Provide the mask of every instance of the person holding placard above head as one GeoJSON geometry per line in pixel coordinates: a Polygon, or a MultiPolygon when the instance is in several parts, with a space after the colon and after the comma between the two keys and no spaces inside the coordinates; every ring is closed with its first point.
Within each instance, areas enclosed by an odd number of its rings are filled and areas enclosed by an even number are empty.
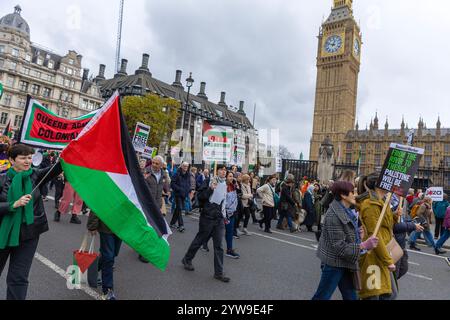
{"type": "MultiPolygon", "coordinates": [[[[397,295],[397,290],[394,275],[396,269],[395,262],[387,249],[387,245],[392,241],[394,225],[399,218],[393,214],[389,205],[388,205],[384,216],[380,226],[379,231],[376,235],[379,240],[378,246],[374,250],[369,252],[361,257],[360,262],[362,285],[362,290],[359,291],[360,298],[364,300],[394,300],[397,295]]],[[[368,176],[362,176],[359,181],[357,202],[360,212],[360,218],[365,232],[366,240],[374,234],[380,217],[385,205],[385,198],[387,191],[377,188],[377,182],[380,174],[374,173],[368,176]]]]}

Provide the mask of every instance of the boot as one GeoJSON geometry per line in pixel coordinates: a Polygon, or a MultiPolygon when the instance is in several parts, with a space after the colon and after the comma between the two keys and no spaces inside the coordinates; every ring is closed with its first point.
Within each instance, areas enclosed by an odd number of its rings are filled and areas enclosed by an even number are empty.
{"type": "Polygon", "coordinates": [[[54,215],[54,221],[56,222],[60,222],[61,213],[57,210],[54,215]]]}
{"type": "Polygon", "coordinates": [[[80,224],[82,223],[80,219],[79,219],[77,215],[73,214],[71,219],[70,222],[70,223],[75,224],[80,224]]]}

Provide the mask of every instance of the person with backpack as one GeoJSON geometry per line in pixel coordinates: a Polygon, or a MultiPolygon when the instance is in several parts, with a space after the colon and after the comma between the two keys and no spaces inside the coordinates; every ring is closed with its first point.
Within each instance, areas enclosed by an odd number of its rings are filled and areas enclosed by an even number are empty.
{"type": "Polygon", "coordinates": [[[297,232],[297,229],[293,227],[292,219],[293,219],[295,212],[295,208],[296,204],[292,196],[293,192],[293,188],[295,183],[293,175],[288,175],[287,179],[284,182],[281,189],[280,206],[280,216],[278,222],[277,229],[285,230],[282,225],[284,219],[286,219],[291,233],[297,232]]]}
{"type": "MultiPolygon", "coordinates": [[[[437,249],[441,249],[449,238],[450,238],[450,208],[447,208],[445,218],[443,224],[444,230],[440,238],[436,243],[436,247],[437,249]]],[[[447,257],[447,262],[449,262],[450,261],[447,257]]],[[[438,254],[437,251],[436,254],[438,254]]],[[[450,263],[449,263],[449,267],[450,265],[450,263]]]]}
{"type": "Polygon", "coordinates": [[[443,224],[447,209],[448,208],[450,204],[448,201],[448,195],[444,193],[443,200],[444,201],[433,202],[433,210],[436,222],[434,236],[436,240],[438,240],[440,236],[444,233],[445,229],[443,224]]]}
{"type": "Polygon", "coordinates": [[[272,233],[271,228],[271,222],[275,215],[276,205],[276,201],[277,196],[274,189],[277,179],[277,175],[273,175],[268,178],[266,183],[261,187],[257,189],[257,194],[262,198],[263,206],[263,214],[264,218],[259,221],[260,227],[263,230],[263,224],[265,225],[264,232],[271,234],[272,233]]]}

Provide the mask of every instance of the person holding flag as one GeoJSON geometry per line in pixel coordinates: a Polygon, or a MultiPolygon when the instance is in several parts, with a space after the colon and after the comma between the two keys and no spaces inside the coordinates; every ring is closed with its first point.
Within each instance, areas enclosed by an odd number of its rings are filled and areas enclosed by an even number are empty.
{"type": "Polygon", "coordinates": [[[25,300],[27,295],[29,273],[38,244],[40,235],[49,230],[43,202],[38,186],[49,181],[62,172],[60,164],[55,165],[54,167],[41,170],[32,168],[32,156],[35,152],[33,148],[18,143],[9,150],[9,159],[13,166],[5,175],[0,175],[0,276],[3,271],[9,258],[9,265],[7,279],[7,300],[25,300]]]}

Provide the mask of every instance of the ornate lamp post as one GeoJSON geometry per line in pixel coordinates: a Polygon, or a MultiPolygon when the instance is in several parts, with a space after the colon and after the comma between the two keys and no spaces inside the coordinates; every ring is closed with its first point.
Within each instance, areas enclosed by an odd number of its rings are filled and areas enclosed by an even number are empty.
{"type": "MultiPolygon", "coordinates": [[[[192,77],[192,73],[191,71],[189,78],[186,79],[186,86],[188,89],[186,103],[184,107],[182,107],[183,113],[182,117],[182,121],[181,128],[183,129],[182,136],[180,136],[180,144],[182,141],[184,132],[184,128],[185,116],[187,110],[189,113],[189,102],[190,90],[192,87],[194,83],[194,79],[192,77]]],[[[183,147],[181,145],[180,153],[179,151],[180,162],[182,162],[183,157],[184,153],[183,151],[183,147]]],[[[190,130],[190,128],[187,129],[190,130]]]]}

